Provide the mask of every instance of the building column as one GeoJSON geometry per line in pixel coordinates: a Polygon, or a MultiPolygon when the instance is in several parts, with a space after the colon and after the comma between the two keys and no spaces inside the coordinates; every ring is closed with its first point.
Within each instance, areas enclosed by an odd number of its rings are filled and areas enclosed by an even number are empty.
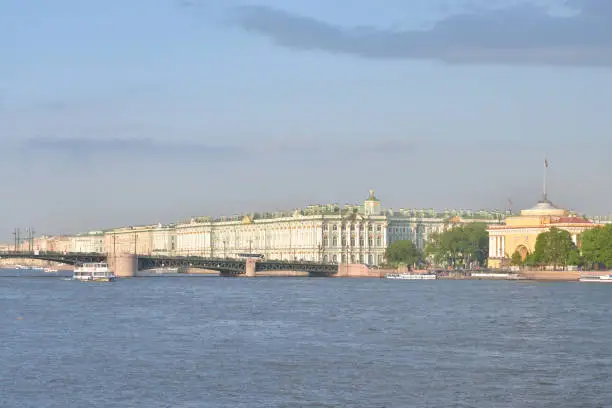
{"type": "Polygon", "coordinates": [[[501,236],[501,253],[500,255],[503,259],[505,256],[505,236],[501,236]]]}
{"type": "Polygon", "coordinates": [[[572,237],[573,244],[574,243],[577,247],[577,234],[572,234],[571,238],[572,237]]]}
{"type": "Polygon", "coordinates": [[[495,249],[495,238],[494,236],[490,236],[489,239],[489,258],[493,258],[495,253],[494,251],[495,249]]]}
{"type": "Polygon", "coordinates": [[[500,236],[496,236],[496,257],[500,257],[501,247],[500,236]]]}
{"type": "Polygon", "coordinates": [[[387,235],[387,231],[388,225],[384,225],[383,228],[383,233],[382,237],[383,241],[382,243],[383,249],[386,249],[388,244],[387,245],[387,240],[388,236],[387,235]]]}
{"type": "Polygon", "coordinates": [[[494,258],[497,257],[498,252],[497,251],[497,236],[494,236],[493,239],[493,256],[494,258]]]}

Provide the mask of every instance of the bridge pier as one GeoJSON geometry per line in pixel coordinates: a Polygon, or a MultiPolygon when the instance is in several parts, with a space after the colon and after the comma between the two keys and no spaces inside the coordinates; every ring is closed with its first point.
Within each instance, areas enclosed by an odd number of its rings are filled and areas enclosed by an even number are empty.
{"type": "Polygon", "coordinates": [[[138,260],[136,255],[132,254],[119,254],[114,256],[110,254],[108,256],[108,262],[110,269],[114,272],[117,277],[125,278],[126,277],[134,277],[138,269],[138,260]]]}
{"type": "Polygon", "coordinates": [[[256,275],[256,259],[254,258],[247,258],[245,264],[245,277],[255,277],[256,275]]]}
{"type": "Polygon", "coordinates": [[[380,278],[384,276],[382,271],[378,269],[371,269],[365,265],[361,264],[338,264],[338,271],[335,277],[346,278],[380,278]]]}

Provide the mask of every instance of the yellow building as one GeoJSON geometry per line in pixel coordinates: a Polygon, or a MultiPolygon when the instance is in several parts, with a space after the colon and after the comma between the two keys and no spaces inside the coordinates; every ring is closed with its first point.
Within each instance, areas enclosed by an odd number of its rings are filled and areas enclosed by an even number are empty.
{"type": "Polygon", "coordinates": [[[524,260],[526,256],[534,251],[537,236],[553,227],[565,230],[569,232],[575,244],[578,245],[578,237],[583,231],[599,226],[589,220],[572,214],[568,210],[557,207],[545,197],[544,193],[544,198],[533,207],[521,211],[520,215],[506,218],[505,225],[490,225],[488,229],[489,235],[489,250],[488,267],[493,268],[508,267],[512,255],[515,251],[519,252],[524,260]]]}

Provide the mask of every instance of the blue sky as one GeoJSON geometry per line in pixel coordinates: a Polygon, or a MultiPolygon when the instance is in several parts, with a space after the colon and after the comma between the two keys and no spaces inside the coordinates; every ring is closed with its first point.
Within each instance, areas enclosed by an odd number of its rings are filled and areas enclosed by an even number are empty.
{"type": "Polygon", "coordinates": [[[444,0],[294,0],[182,0],[31,1],[3,0],[0,4],[0,171],[3,176],[3,199],[0,203],[0,233],[8,239],[13,228],[34,225],[38,232],[65,233],[124,225],[171,221],[191,216],[293,208],[312,203],[361,201],[373,187],[386,207],[503,208],[510,197],[516,207],[526,207],[539,198],[544,155],[550,160],[550,196],[557,204],[592,214],[611,214],[610,178],[612,59],[612,2],[605,0],[514,1],[444,0]]]}

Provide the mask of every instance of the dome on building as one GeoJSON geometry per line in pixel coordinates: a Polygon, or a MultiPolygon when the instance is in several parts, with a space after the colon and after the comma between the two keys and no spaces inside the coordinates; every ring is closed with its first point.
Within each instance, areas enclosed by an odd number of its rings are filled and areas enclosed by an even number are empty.
{"type": "Polygon", "coordinates": [[[534,207],[527,209],[521,210],[521,215],[530,216],[542,216],[546,215],[555,216],[566,216],[570,213],[568,210],[555,206],[552,202],[545,198],[542,200],[538,201],[534,207]]]}

